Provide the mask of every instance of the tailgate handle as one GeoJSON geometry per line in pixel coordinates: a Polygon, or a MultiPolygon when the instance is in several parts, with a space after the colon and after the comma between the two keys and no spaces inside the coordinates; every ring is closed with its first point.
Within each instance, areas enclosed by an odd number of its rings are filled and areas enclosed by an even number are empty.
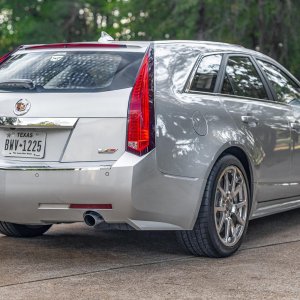
{"type": "Polygon", "coordinates": [[[74,128],[78,119],[79,118],[29,118],[7,117],[0,117],[0,127],[5,128],[25,128],[29,129],[40,128],[48,128],[53,129],[51,128],[60,129],[70,129],[74,128]]]}

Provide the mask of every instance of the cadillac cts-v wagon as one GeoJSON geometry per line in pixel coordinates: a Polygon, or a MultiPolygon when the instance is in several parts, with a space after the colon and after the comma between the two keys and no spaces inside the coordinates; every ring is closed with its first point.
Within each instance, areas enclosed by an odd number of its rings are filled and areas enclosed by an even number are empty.
{"type": "Polygon", "coordinates": [[[15,237],[31,237],[43,234],[54,224],[84,221],[91,226],[108,226],[112,228],[144,230],[175,230],[183,247],[192,254],[223,258],[232,254],[241,246],[250,219],[256,218],[300,207],[300,85],[298,80],[274,60],[260,53],[238,46],[220,43],[184,41],[152,42],[113,42],[71,43],[23,46],[0,59],[0,233],[15,237]]]}

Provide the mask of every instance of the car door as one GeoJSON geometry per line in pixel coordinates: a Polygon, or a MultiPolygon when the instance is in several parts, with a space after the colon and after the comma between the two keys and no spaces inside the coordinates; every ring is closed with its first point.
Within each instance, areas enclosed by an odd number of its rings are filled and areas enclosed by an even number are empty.
{"type": "Polygon", "coordinates": [[[264,61],[260,59],[256,59],[258,63],[262,69],[270,83],[277,102],[282,103],[290,107],[293,112],[293,116],[290,123],[292,131],[291,130],[292,142],[292,153],[291,182],[289,186],[290,191],[296,196],[300,196],[300,86],[295,79],[292,79],[283,69],[278,66],[276,66],[270,62],[264,61]]]}
{"type": "Polygon", "coordinates": [[[245,133],[245,146],[250,149],[252,158],[256,172],[256,198],[258,202],[264,202],[291,196],[293,195],[287,184],[289,184],[291,179],[291,133],[289,121],[293,113],[289,105],[274,102],[270,91],[267,86],[262,74],[255,61],[251,56],[243,55],[228,55],[225,65],[223,82],[220,87],[221,97],[226,108],[238,126],[245,133]]]}

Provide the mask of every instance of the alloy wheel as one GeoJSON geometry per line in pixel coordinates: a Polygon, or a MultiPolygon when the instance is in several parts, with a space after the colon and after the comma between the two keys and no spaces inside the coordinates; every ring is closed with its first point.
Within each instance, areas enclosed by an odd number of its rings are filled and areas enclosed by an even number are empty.
{"type": "Polygon", "coordinates": [[[225,168],[218,179],[214,202],[214,217],[216,229],[221,242],[226,246],[231,247],[235,245],[241,238],[245,229],[248,211],[248,191],[245,178],[241,170],[236,166],[232,165],[225,168]]]}

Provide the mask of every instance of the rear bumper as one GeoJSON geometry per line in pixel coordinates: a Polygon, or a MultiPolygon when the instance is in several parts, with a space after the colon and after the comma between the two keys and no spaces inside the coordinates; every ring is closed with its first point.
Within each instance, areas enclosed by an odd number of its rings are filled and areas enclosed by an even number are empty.
{"type": "Polygon", "coordinates": [[[126,152],[118,161],[98,164],[92,163],[81,164],[61,163],[43,165],[35,164],[26,165],[16,162],[0,161],[0,220],[14,223],[25,224],[61,223],[83,221],[83,214],[87,209],[69,208],[70,204],[111,204],[113,209],[97,209],[107,223],[127,223],[136,229],[147,230],[176,230],[192,228],[199,209],[203,186],[203,181],[198,178],[185,178],[166,175],[157,170],[156,163],[155,150],[141,158],[126,152]]]}

